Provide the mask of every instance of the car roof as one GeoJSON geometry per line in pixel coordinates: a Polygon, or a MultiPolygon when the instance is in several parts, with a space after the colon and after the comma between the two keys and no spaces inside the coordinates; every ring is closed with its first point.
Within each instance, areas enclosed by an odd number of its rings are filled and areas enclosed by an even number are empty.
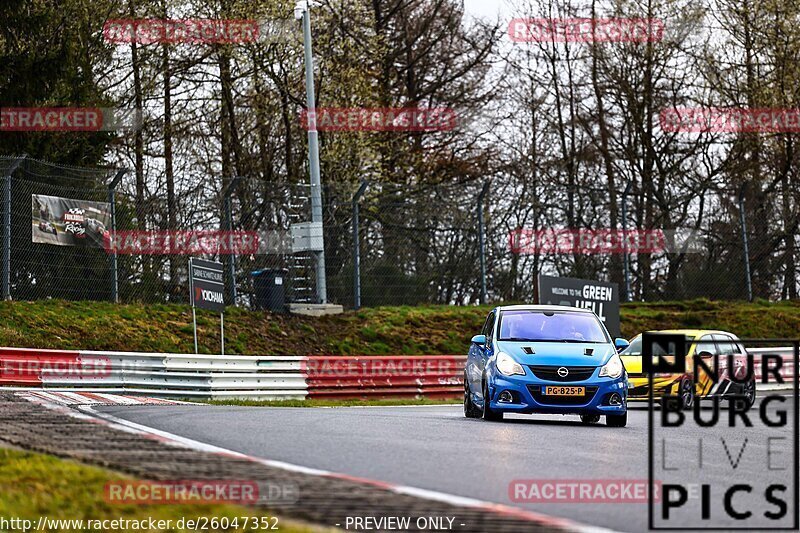
{"type": "Polygon", "coordinates": [[[569,306],[555,305],[531,304],[524,304],[522,305],[512,305],[497,307],[496,310],[501,311],[519,310],[540,311],[568,311],[573,312],[594,313],[589,309],[581,308],[569,306]]]}
{"type": "MultiPolygon", "coordinates": [[[[721,330],[703,329],[671,329],[667,330],[647,330],[654,333],[680,334],[692,337],[698,337],[702,335],[711,334],[718,334],[733,335],[732,333],[725,331],[721,330]]],[[[642,334],[636,335],[638,336],[642,334]]]]}

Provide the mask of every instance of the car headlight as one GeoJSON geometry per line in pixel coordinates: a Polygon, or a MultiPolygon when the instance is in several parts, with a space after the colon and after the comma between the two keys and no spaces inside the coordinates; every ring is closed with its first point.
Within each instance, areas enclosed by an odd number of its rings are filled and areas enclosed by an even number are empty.
{"type": "Polygon", "coordinates": [[[507,376],[511,376],[516,374],[521,375],[525,375],[525,372],[521,365],[514,360],[511,356],[503,352],[499,352],[496,361],[496,367],[500,373],[507,376]]]}
{"type": "Polygon", "coordinates": [[[624,371],[624,367],[620,357],[615,353],[609,360],[606,364],[601,367],[599,374],[600,377],[606,376],[615,379],[620,377],[624,371]]]}

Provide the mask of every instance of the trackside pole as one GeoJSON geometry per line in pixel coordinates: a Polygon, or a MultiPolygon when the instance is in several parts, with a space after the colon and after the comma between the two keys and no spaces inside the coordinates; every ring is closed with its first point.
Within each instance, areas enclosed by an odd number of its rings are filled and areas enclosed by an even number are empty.
{"type": "Polygon", "coordinates": [[[194,306],[192,306],[193,327],[194,341],[194,350],[195,354],[198,354],[198,347],[197,328],[196,315],[196,311],[194,306]]]}
{"type": "Polygon", "coordinates": [[[361,308],[361,287],[360,264],[359,218],[359,201],[368,186],[368,182],[364,179],[352,200],[352,230],[353,238],[354,292],[354,309],[357,310],[361,308]]]}
{"type": "Polygon", "coordinates": [[[193,258],[189,257],[189,278],[190,302],[192,310],[193,329],[194,349],[194,353],[198,355],[198,346],[197,329],[196,312],[194,298],[194,291],[193,274],[192,276],[193,268],[193,258]]]}
{"type": "Polygon", "coordinates": [[[220,313],[220,319],[221,341],[221,355],[225,354],[224,328],[224,313],[220,313]]]}
{"type": "Polygon", "coordinates": [[[479,253],[480,271],[480,304],[485,304],[487,300],[486,265],[484,218],[484,200],[489,188],[489,182],[485,182],[481,191],[478,196],[477,204],[479,253]]]}
{"type": "Polygon", "coordinates": [[[630,285],[630,273],[629,258],[627,242],[627,199],[633,183],[629,180],[622,195],[622,211],[621,215],[622,219],[623,235],[623,257],[624,279],[624,302],[630,302],[630,294],[631,290],[630,285]]]}
{"type": "MultiPolygon", "coordinates": [[[[304,55],[306,86],[306,99],[308,118],[308,145],[311,188],[310,192],[311,200],[312,222],[322,225],[323,219],[318,135],[316,127],[315,94],[313,72],[312,41],[310,18],[310,6],[308,1],[300,1],[295,8],[295,17],[302,20],[304,41],[304,55]]],[[[324,241],[320,234],[319,250],[314,252],[316,260],[315,265],[317,301],[322,304],[327,303],[327,292],[324,241]]]]}
{"type": "Polygon", "coordinates": [[[738,201],[743,247],[743,254],[746,278],[746,284],[748,297],[748,301],[752,302],[753,300],[752,282],[749,255],[749,251],[746,220],[744,205],[745,201],[746,183],[742,185],[742,186],[739,192],[738,201]]]}
{"type": "Polygon", "coordinates": [[[112,301],[119,304],[118,273],[118,264],[116,244],[116,219],[115,196],[115,191],[116,187],[127,172],[127,169],[120,169],[117,173],[108,186],[108,202],[110,205],[111,227],[111,255],[112,293],[112,301]]]}
{"type": "Polygon", "coordinates": [[[3,194],[3,220],[2,243],[2,299],[7,300],[11,299],[10,281],[11,267],[11,221],[12,191],[11,182],[13,173],[27,156],[25,153],[11,164],[3,181],[2,196],[3,194]]]}

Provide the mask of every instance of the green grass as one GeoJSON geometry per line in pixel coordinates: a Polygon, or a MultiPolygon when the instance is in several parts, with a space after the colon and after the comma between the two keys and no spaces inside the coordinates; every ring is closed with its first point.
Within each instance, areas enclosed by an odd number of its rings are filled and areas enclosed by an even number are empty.
{"type": "Polygon", "coordinates": [[[425,398],[408,399],[398,398],[385,398],[383,399],[373,399],[365,400],[361,399],[341,400],[324,400],[318,399],[298,400],[211,400],[203,403],[215,405],[225,405],[267,407],[363,407],[386,406],[406,406],[454,404],[460,404],[462,400],[441,400],[425,398]]]}
{"type": "MultiPolygon", "coordinates": [[[[0,517],[27,519],[36,522],[41,515],[53,519],[78,520],[131,519],[140,520],[150,518],[161,520],[195,519],[201,517],[233,518],[248,516],[270,516],[256,509],[230,505],[211,504],[197,505],[137,505],[108,503],[104,498],[106,482],[132,479],[105,470],[46,455],[0,448],[0,517]]],[[[311,532],[317,530],[278,518],[278,526],[281,531],[292,533],[311,532]]],[[[232,528],[223,531],[245,531],[241,526],[238,530],[232,528]]],[[[63,528],[58,531],[72,531],[75,529],[63,528]]],[[[185,531],[174,527],[170,531],[185,531]]],[[[107,531],[121,531],[111,528],[107,531]]]]}
{"type": "MultiPolygon", "coordinates": [[[[364,309],[339,315],[315,318],[281,315],[230,308],[225,321],[227,352],[257,355],[283,355],[464,354],[472,335],[479,331],[490,306],[401,306],[364,309]]],[[[190,353],[193,349],[190,307],[182,305],[117,305],[106,302],[71,302],[48,300],[33,302],[0,302],[0,346],[73,349],[120,350],[190,353]]],[[[622,334],[629,338],[644,330],[690,327],[732,330],[741,337],[800,337],[800,302],[721,302],[702,299],[682,302],[640,303],[624,304],[622,310],[622,334]]],[[[199,340],[201,353],[219,353],[219,318],[211,313],[199,312],[199,340]]]]}

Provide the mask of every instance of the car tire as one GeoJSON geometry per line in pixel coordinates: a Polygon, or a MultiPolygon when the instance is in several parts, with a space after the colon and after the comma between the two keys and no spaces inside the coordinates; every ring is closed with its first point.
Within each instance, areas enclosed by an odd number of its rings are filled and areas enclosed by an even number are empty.
{"type": "Polygon", "coordinates": [[[684,410],[688,410],[693,407],[695,399],[695,390],[693,380],[687,376],[682,378],[679,384],[678,392],[681,402],[681,406],[684,410]]]}
{"type": "Polygon", "coordinates": [[[463,403],[464,411],[464,416],[467,418],[481,418],[481,410],[474,404],[469,387],[466,374],[464,376],[464,405],[463,403]]]}
{"type": "Polygon", "coordinates": [[[756,401],[756,379],[751,379],[745,386],[745,390],[743,394],[748,407],[751,408],[753,407],[756,401]]]}
{"type": "Polygon", "coordinates": [[[484,398],[482,411],[481,416],[484,420],[491,421],[503,421],[503,413],[493,411],[490,406],[488,390],[488,386],[484,379],[483,392],[483,396],[484,398]]]}
{"type": "Polygon", "coordinates": [[[745,403],[746,407],[749,409],[754,406],[756,399],[756,381],[754,377],[744,385],[742,392],[730,396],[726,395],[728,401],[731,402],[741,398],[745,403]]]}
{"type": "Polygon", "coordinates": [[[606,415],[606,422],[607,426],[612,427],[625,427],[627,424],[627,411],[621,415],[606,415]]]}
{"type": "Polygon", "coordinates": [[[589,414],[587,415],[580,415],[581,422],[584,424],[594,424],[600,421],[600,415],[593,414],[589,414]]]}

